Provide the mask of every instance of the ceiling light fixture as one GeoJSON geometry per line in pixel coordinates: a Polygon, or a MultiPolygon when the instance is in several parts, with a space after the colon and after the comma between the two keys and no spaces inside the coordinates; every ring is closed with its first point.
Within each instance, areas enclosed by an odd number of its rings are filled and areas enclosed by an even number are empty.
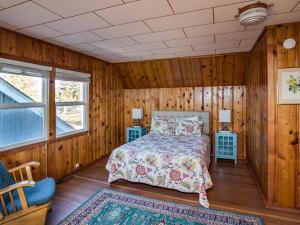
{"type": "Polygon", "coordinates": [[[258,1],[257,3],[252,3],[254,4],[247,5],[241,8],[239,8],[239,14],[234,17],[239,18],[240,25],[244,26],[248,26],[255,25],[262,23],[267,17],[267,9],[273,6],[273,4],[268,5],[268,4],[258,1]]]}

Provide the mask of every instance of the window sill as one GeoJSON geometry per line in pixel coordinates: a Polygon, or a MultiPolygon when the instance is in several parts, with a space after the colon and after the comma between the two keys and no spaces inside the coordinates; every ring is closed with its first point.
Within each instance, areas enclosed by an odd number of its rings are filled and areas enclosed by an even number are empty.
{"type": "Polygon", "coordinates": [[[89,133],[88,130],[84,130],[86,131],[82,131],[75,133],[69,134],[63,135],[65,136],[56,137],[56,138],[52,140],[48,140],[47,143],[49,144],[64,140],[73,138],[81,136],[86,135],[89,133]]]}
{"type": "Polygon", "coordinates": [[[60,137],[58,137],[52,140],[38,141],[34,143],[26,144],[19,146],[14,147],[14,146],[6,148],[0,150],[0,157],[5,157],[3,156],[9,155],[23,151],[27,149],[34,148],[34,147],[43,145],[48,144],[56,143],[56,142],[81,136],[86,135],[90,132],[88,131],[83,131],[73,134],[71,134],[60,137]]]}
{"type": "Polygon", "coordinates": [[[12,154],[13,153],[15,153],[23,151],[23,150],[33,148],[37,146],[44,145],[45,145],[47,141],[45,140],[41,141],[40,141],[29,143],[24,143],[24,145],[20,146],[13,146],[2,149],[0,149],[0,155],[1,157],[12,154]]]}

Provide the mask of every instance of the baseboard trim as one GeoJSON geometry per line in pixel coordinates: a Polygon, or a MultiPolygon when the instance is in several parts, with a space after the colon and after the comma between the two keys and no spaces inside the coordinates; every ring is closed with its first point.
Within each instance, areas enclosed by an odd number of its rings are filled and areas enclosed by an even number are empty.
{"type": "Polygon", "coordinates": [[[270,208],[267,200],[264,195],[262,190],[259,184],[249,163],[247,157],[245,160],[248,167],[250,171],[252,177],[254,181],[261,196],[264,202],[266,208],[270,208]]]}
{"type": "Polygon", "coordinates": [[[56,179],[56,184],[58,184],[67,180],[71,177],[69,176],[73,176],[73,174],[82,170],[88,167],[97,161],[107,157],[107,155],[102,155],[104,156],[101,156],[98,158],[90,162],[85,165],[81,166],[77,168],[76,168],[69,173],[65,174],[63,177],[56,179]]]}
{"type": "Polygon", "coordinates": [[[300,215],[300,209],[294,208],[287,208],[274,205],[268,204],[268,208],[271,209],[275,210],[284,211],[290,213],[296,213],[300,215]]]}
{"type": "Polygon", "coordinates": [[[246,157],[246,162],[249,169],[257,187],[263,200],[266,207],[266,208],[271,209],[283,211],[293,213],[300,213],[300,209],[292,208],[288,208],[277,206],[273,203],[268,202],[264,195],[260,186],[258,182],[250,165],[247,158],[246,157]]]}

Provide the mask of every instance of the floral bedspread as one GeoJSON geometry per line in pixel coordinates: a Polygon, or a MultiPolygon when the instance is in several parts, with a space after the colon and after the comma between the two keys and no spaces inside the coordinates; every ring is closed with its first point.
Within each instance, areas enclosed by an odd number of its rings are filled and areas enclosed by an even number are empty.
{"type": "Polygon", "coordinates": [[[110,183],[119,179],[125,179],[132,182],[137,182],[174,189],[184,192],[193,193],[199,193],[199,201],[202,206],[209,207],[209,204],[206,193],[206,189],[212,187],[212,182],[208,171],[208,167],[210,162],[210,140],[207,135],[185,136],[180,136],[157,134],[151,133],[134,141],[121,146],[115,149],[111,154],[106,166],[106,168],[109,172],[108,182],[110,183]]]}

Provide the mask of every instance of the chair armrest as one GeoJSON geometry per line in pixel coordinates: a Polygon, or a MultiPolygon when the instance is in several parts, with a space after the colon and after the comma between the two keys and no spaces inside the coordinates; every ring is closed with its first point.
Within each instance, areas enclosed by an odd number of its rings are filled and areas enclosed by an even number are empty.
{"type": "Polygon", "coordinates": [[[23,181],[11,185],[5,188],[0,190],[0,202],[2,206],[4,213],[5,217],[6,216],[8,215],[8,211],[5,204],[3,195],[8,193],[14,212],[18,211],[16,209],[16,208],[13,196],[12,191],[16,190],[18,194],[21,205],[23,210],[26,209],[28,209],[28,206],[25,194],[24,193],[24,187],[32,187],[36,184],[35,183],[34,181],[23,181]]]}
{"type": "Polygon", "coordinates": [[[29,166],[29,167],[36,166],[40,166],[40,163],[38,162],[30,162],[23,164],[14,168],[8,170],[8,172],[9,172],[11,173],[19,170],[29,166]]]}
{"type": "Polygon", "coordinates": [[[31,181],[33,180],[32,176],[31,169],[32,166],[36,166],[36,167],[40,166],[40,163],[38,162],[30,162],[23,164],[14,168],[8,170],[8,172],[13,174],[14,180],[17,182],[15,174],[15,172],[19,171],[22,181],[24,180],[23,177],[22,172],[21,170],[25,168],[27,176],[27,180],[31,180],[31,181]]]}
{"type": "Polygon", "coordinates": [[[22,181],[17,183],[16,183],[9,186],[5,188],[0,190],[0,195],[2,195],[17,189],[20,188],[26,187],[27,186],[32,187],[36,184],[35,183],[34,181],[22,181]]]}

